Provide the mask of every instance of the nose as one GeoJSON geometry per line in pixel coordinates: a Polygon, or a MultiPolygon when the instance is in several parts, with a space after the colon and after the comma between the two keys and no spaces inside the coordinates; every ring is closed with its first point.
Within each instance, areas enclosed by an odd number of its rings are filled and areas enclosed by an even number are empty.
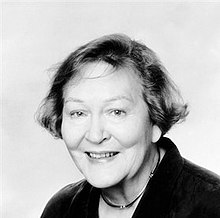
{"type": "Polygon", "coordinates": [[[86,133],[86,139],[90,142],[94,144],[100,144],[104,141],[108,140],[110,138],[110,134],[106,131],[104,123],[101,119],[97,117],[93,117],[91,120],[89,128],[87,132],[86,133]]]}

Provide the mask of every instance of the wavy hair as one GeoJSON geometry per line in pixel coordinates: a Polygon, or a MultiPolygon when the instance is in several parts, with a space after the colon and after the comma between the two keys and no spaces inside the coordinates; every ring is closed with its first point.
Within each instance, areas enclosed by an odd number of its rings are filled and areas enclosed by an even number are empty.
{"type": "Polygon", "coordinates": [[[181,96],[177,88],[173,82],[169,77],[167,71],[153,51],[143,44],[131,39],[127,36],[122,34],[111,34],[94,40],[80,47],[70,54],[60,65],[57,69],[51,82],[51,86],[47,95],[43,101],[37,112],[37,119],[41,126],[45,128],[54,136],[58,138],[62,138],[61,130],[63,105],[64,101],[63,97],[63,93],[68,82],[80,75],[82,67],[89,63],[102,61],[109,64],[115,69],[126,67],[132,68],[138,77],[142,87],[143,98],[147,105],[150,118],[153,124],[157,125],[162,132],[162,135],[166,134],[171,127],[176,123],[185,119],[188,114],[187,105],[183,101],[181,96]]]}

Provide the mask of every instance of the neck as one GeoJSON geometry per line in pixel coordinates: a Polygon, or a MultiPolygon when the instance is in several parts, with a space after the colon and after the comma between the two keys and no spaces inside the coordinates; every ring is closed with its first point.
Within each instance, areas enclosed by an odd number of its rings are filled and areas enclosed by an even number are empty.
{"type": "Polygon", "coordinates": [[[152,149],[149,155],[145,155],[148,156],[144,158],[148,159],[148,161],[146,160],[144,161],[145,165],[141,167],[138,173],[131,178],[123,181],[113,187],[107,188],[102,190],[102,193],[104,197],[115,204],[122,205],[126,205],[132,202],[136,197],[141,196],[150,179],[150,175],[154,170],[159,162],[158,160],[160,155],[159,154],[157,149],[156,146],[152,146],[152,149]]]}

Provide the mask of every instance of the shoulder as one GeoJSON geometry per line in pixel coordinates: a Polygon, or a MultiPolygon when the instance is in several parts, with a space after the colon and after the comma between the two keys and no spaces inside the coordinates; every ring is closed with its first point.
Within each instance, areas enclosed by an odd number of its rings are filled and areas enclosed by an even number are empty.
{"type": "Polygon", "coordinates": [[[183,173],[184,173],[186,177],[193,179],[196,183],[198,185],[206,189],[211,191],[218,190],[220,189],[220,176],[206,169],[191,162],[189,160],[183,159],[184,160],[183,169],[183,173]]]}
{"type": "Polygon", "coordinates": [[[169,209],[171,213],[177,215],[174,217],[201,217],[205,218],[210,217],[215,218],[220,217],[220,177],[216,174],[206,169],[194,164],[182,157],[177,148],[175,144],[169,139],[163,137],[157,142],[158,146],[166,150],[165,154],[158,170],[160,174],[158,181],[163,181],[163,188],[165,181],[167,185],[167,189],[171,188],[171,195],[169,209]]]}
{"type": "Polygon", "coordinates": [[[181,190],[191,204],[192,208],[191,215],[194,217],[220,217],[220,177],[216,174],[206,169],[194,164],[186,159],[182,159],[184,160],[183,169],[180,178],[179,187],[183,187],[181,190]]]}
{"type": "Polygon", "coordinates": [[[50,199],[45,208],[42,214],[41,218],[47,218],[64,217],[65,213],[67,212],[70,205],[74,198],[75,198],[82,193],[89,184],[88,184],[86,180],[82,180],[76,183],[70,184],[66,186],[59,191],[50,199]]]}

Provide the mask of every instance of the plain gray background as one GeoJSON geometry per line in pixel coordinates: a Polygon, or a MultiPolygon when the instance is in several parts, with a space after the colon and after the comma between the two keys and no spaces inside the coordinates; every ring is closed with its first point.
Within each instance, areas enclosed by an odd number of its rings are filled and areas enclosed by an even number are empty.
{"type": "Polygon", "coordinates": [[[42,3],[31,2],[27,3],[3,3],[3,52],[2,67],[3,73],[2,80],[3,93],[2,97],[3,109],[2,117],[3,121],[3,146],[2,150],[3,178],[2,182],[3,192],[3,210],[2,214],[4,218],[30,218],[39,217],[46,203],[52,195],[66,184],[79,180],[82,176],[76,169],[69,156],[64,144],[61,140],[55,140],[44,130],[39,127],[34,120],[34,114],[41,101],[46,94],[52,73],[49,69],[61,61],[72,51],[77,47],[93,39],[109,33],[124,33],[143,42],[157,53],[180,89],[184,98],[190,104],[190,114],[185,122],[174,127],[168,135],[178,146],[183,156],[200,165],[220,174],[220,133],[220,97],[219,93],[220,89],[220,3],[150,3],[145,2],[97,3],[93,2],[89,3],[42,3]]]}

